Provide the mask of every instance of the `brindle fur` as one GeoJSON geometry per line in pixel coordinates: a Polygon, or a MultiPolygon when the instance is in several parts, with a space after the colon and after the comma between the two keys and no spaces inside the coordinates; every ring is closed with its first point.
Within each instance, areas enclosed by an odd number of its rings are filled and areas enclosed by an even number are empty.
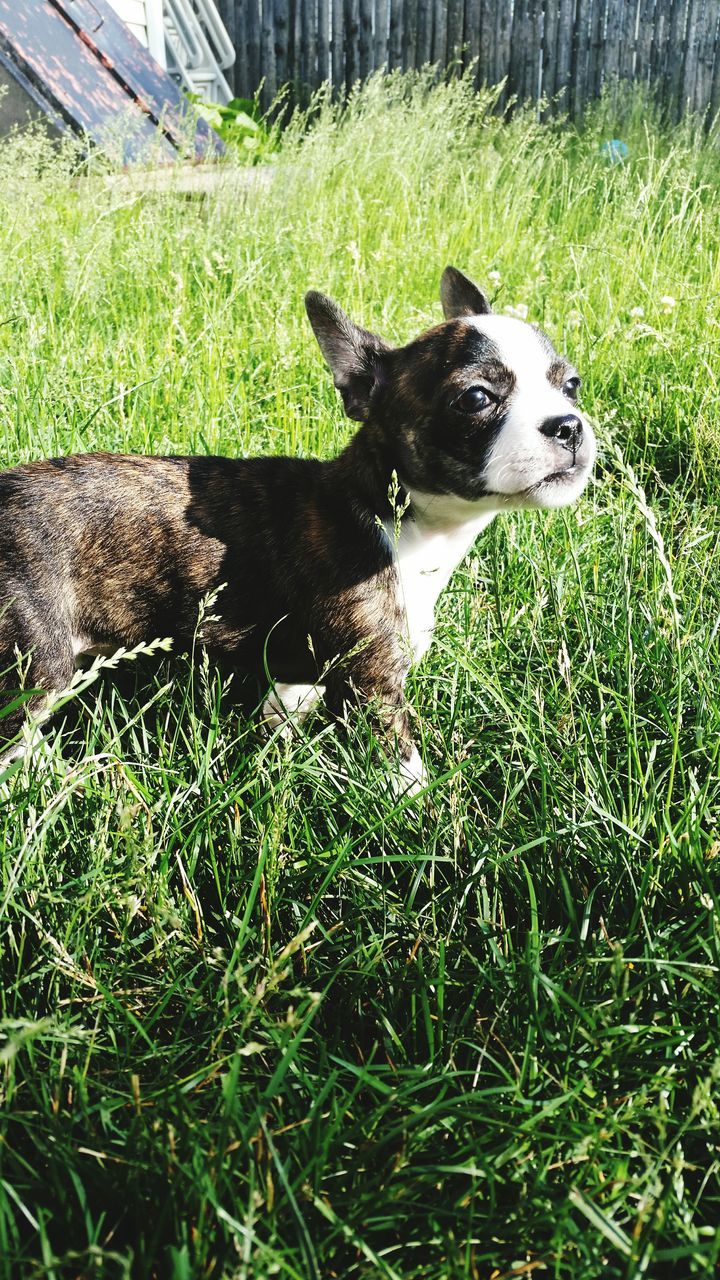
{"type": "MultiPolygon", "coordinates": [[[[343,453],[332,461],[268,458],[241,460],[219,457],[152,458],[98,453],[36,462],[0,473],[0,705],[18,685],[17,652],[29,656],[24,686],[37,690],[36,708],[45,694],[67,686],[78,648],[127,645],[171,635],[180,647],[192,644],[202,598],[225,584],[199,639],[211,650],[243,669],[269,670],[275,680],[312,683],[323,676],[329,709],[338,714],[348,700],[360,698],[373,706],[382,729],[408,760],[413,742],[402,688],[410,662],[391,544],[380,523],[393,520],[389,491],[394,472],[410,490],[477,497],[483,454],[502,427],[504,399],[512,389],[513,371],[502,366],[486,337],[459,319],[451,319],[398,350],[353,324],[331,300],[312,292],[306,299],[308,314],[350,416],[363,424],[343,453]],[[448,404],[477,378],[478,368],[499,388],[498,411],[481,434],[449,412],[448,404]]],[[[487,305],[478,290],[457,273],[445,273],[443,298],[447,314],[460,316],[487,305]]],[[[0,752],[19,733],[23,712],[17,711],[0,721],[0,752]]],[[[557,357],[557,376],[563,378],[568,365],[557,357]]]]}
{"type": "MultiPolygon", "coordinates": [[[[404,675],[399,639],[401,626],[389,551],[374,516],[388,509],[388,476],[375,468],[356,446],[331,463],[296,459],[158,458],[95,454],[33,463],[0,473],[0,678],[0,689],[17,689],[16,651],[31,655],[25,686],[48,691],[64,688],[72,676],[76,647],[131,645],[158,636],[173,636],[181,647],[192,644],[201,598],[225,584],[200,637],[206,646],[243,669],[263,670],[265,659],[275,679],[315,682],[329,662],[327,701],[338,712],[348,696],[373,695],[397,703],[396,685],[404,675]],[[342,656],[359,647],[358,653],[343,665],[342,656]]],[[[18,733],[21,712],[0,721],[5,739],[18,733]]]]}

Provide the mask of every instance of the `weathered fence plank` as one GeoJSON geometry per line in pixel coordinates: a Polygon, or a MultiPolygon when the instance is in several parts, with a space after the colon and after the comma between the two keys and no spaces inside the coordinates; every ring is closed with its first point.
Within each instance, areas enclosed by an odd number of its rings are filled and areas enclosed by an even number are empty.
{"type": "Polygon", "coordinates": [[[570,89],[572,74],[572,54],[574,27],[573,21],[574,5],[573,0],[560,0],[558,15],[557,44],[556,55],[556,80],[554,90],[555,94],[563,93],[559,104],[564,111],[570,107],[570,89]]]}
{"type": "Polygon", "coordinates": [[[652,38],[652,45],[649,72],[649,79],[651,83],[666,75],[668,48],[669,6],[657,3],[655,11],[652,38]]]}
{"type": "Polygon", "coordinates": [[[620,50],[623,22],[624,0],[608,0],[605,37],[603,51],[603,71],[604,83],[613,83],[620,74],[620,50]]]}
{"type": "Polygon", "coordinates": [[[637,11],[640,0],[625,0],[623,15],[623,20],[620,44],[620,54],[619,69],[620,79],[633,81],[635,69],[635,48],[637,21],[637,11]]]}
{"type": "Polygon", "coordinates": [[[375,67],[380,68],[388,64],[388,35],[389,13],[389,0],[376,0],[375,21],[375,67]]]}
{"type": "Polygon", "coordinates": [[[304,0],[305,10],[305,20],[303,24],[304,38],[306,45],[305,76],[303,86],[306,90],[313,87],[318,83],[317,62],[318,16],[318,0],[304,0]]]}
{"type": "Polygon", "coordinates": [[[720,15],[718,21],[718,27],[716,30],[716,41],[714,52],[713,81],[711,91],[711,98],[709,106],[709,118],[710,122],[714,121],[720,111],[720,15]]]}
{"type": "Polygon", "coordinates": [[[690,0],[687,24],[682,92],[682,106],[688,109],[692,109],[694,102],[694,94],[697,75],[697,70],[700,34],[699,23],[702,8],[703,0],[690,0]]]}
{"type": "Polygon", "coordinates": [[[292,0],[292,10],[289,23],[289,59],[292,70],[293,83],[298,92],[302,76],[302,0],[292,0]]]}
{"type": "MultiPolygon", "coordinates": [[[[434,12],[432,58],[433,63],[438,63],[444,66],[446,62],[447,42],[447,0],[434,0],[434,12]]],[[[429,4],[431,0],[426,0],[429,4]]]]}
{"type": "Polygon", "coordinates": [[[488,30],[489,14],[494,0],[477,0],[476,9],[477,18],[468,18],[468,22],[472,22],[473,28],[477,22],[476,34],[472,32],[469,38],[476,41],[476,47],[474,55],[477,59],[477,67],[475,79],[477,85],[487,83],[487,65],[490,42],[490,34],[488,30]]]}
{"type": "Polygon", "coordinates": [[[246,7],[246,30],[247,52],[248,96],[258,88],[263,76],[260,46],[260,33],[261,27],[260,8],[257,0],[248,0],[246,7]]]}
{"type": "Polygon", "coordinates": [[[682,51],[684,47],[687,18],[687,0],[673,0],[670,22],[670,34],[669,38],[670,52],[670,62],[666,84],[666,92],[669,109],[672,116],[677,116],[682,109],[681,103],[683,74],[683,64],[682,51]]]}
{"type": "Polygon", "coordinates": [[[464,33],[463,37],[464,47],[463,64],[466,69],[475,63],[474,82],[478,83],[477,64],[479,55],[480,41],[481,11],[481,0],[465,0],[464,25],[464,33]]]}
{"type": "Polygon", "coordinates": [[[339,93],[343,92],[345,81],[345,62],[344,13],[344,0],[332,0],[332,41],[331,54],[332,82],[334,90],[339,93]]]}
{"type": "Polygon", "coordinates": [[[328,81],[331,73],[330,52],[330,0],[318,0],[317,62],[317,84],[322,84],[328,81]]]}
{"type": "Polygon", "coordinates": [[[392,0],[390,11],[390,20],[388,54],[388,69],[397,69],[402,67],[402,52],[404,5],[404,0],[392,0]]]}
{"type": "Polygon", "coordinates": [[[525,92],[523,79],[524,71],[524,55],[527,37],[529,0],[515,0],[513,8],[513,38],[510,43],[509,54],[508,79],[508,91],[512,94],[517,94],[520,99],[524,98],[525,92]]]}
{"type": "Polygon", "coordinates": [[[275,70],[278,84],[282,86],[289,78],[289,49],[290,25],[289,0],[274,0],[273,24],[274,38],[275,70]]]}
{"type": "Polygon", "coordinates": [[[359,76],[359,0],[345,0],[345,82],[346,92],[350,92],[359,76]]]}
{"type": "MultiPolygon", "coordinates": [[[[432,61],[433,11],[433,5],[427,0],[419,0],[418,11],[418,27],[416,65],[422,67],[432,61]]],[[[479,3],[479,0],[468,0],[468,4],[479,3]]]]}
{"type": "Polygon", "coordinates": [[[528,26],[527,43],[524,64],[524,88],[523,97],[527,100],[536,101],[541,93],[543,14],[545,0],[530,0],[528,12],[528,26]]]}
{"type": "Polygon", "coordinates": [[[678,119],[687,109],[712,115],[720,111],[720,3],[716,0],[219,0],[221,12],[238,54],[232,75],[236,93],[250,97],[262,85],[261,102],[269,106],[278,88],[287,83],[302,100],[307,92],[329,81],[339,97],[379,68],[417,68],[433,63],[458,70],[472,68],[476,85],[507,82],[498,102],[546,100],[545,115],[559,107],[577,117],[605,86],[626,81],[652,86],[669,119],[678,119]]]}
{"type": "MultiPolygon", "coordinates": [[[[511,38],[513,27],[513,18],[512,7],[509,3],[503,4],[501,0],[497,5],[496,40],[496,72],[495,79],[496,83],[509,76],[510,66],[511,38]]],[[[499,102],[503,105],[508,95],[507,89],[500,97],[499,102]]]]}
{"type": "Polygon", "coordinates": [[[602,82],[602,49],[607,7],[606,0],[594,0],[594,6],[590,21],[587,72],[586,96],[590,98],[597,97],[600,91],[602,82]]]}
{"type": "Polygon", "coordinates": [[[542,94],[549,102],[555,94],[557,64],[556,58],[557,35],[559,12],[559,6],[555,4],[550,4],[545,7],[543,26],[542,73],[542,94]]]}
{"type": "Polygon", "coordinates": [[[423,0],[405,0],[404,7],[404,22],[402,40],[402,68],[407,71],[414,68],[416,64],[418,12],[418,5],[423,0]]]}
{"type": "Polygon", "coordinates": [[[260,45],[264,83],[262,89],[261,100],[264,106],[269,106],[276,94],[278,85],[276,75],[275,52],[275,23],[274,0],[262,0],[262,19],[260,45]]]}
{"type": "Polygon", "coordinates": [[[247,10],[245,6],[236,9],[231,0],[229,1],[235,17],[234,28],[231,34],[231,38],[237,51],[236,62],[229,72],[233,85],[235,94],[244,97],[250,97],[256,86],[252,85],[248,64],[247,10]]]}
{"type": "Polygon", "coordinates": [[[717,40],[717,13],[713,24],[711,9],[718,9],[714,0],[705,0],[705,13],[701,28],[699,44],[698,66],[693,109],[701,112],[710,106],[712,99],[713,67],[717,40]]]}
{"type": "Polygon", "coordinates": [[[586,41],[589,16],[589,10],[592,0],[577,0],[576,5],[572,42],[570,89],[569,96],[571,109],[575,116],[579,115],[584,98],[586,62],[586,41]]]}
{"type": "Polygon", "coordinates": [[[372,0],[360,0],[359,25],[359,74],[361,79],[366,79],[371,73],[373,69],[373,42],[372,25],[374,4],[372,0]]]}
{"type": "Polygon", "coordinates": [[[646,84],[650,83],[651,69],[652,49],[656,0],[640,0],[638,19],[636,45],[636,56],[634,78],[636,82],[646,84]]]}
{"type": "Polygon", "coordinates": [[[464,15],[464,0],[447,0],[447,9],[448,13],[447,24],[447,37],[446,60],[448,65],[459,64],[463,53],[464,15]]]}

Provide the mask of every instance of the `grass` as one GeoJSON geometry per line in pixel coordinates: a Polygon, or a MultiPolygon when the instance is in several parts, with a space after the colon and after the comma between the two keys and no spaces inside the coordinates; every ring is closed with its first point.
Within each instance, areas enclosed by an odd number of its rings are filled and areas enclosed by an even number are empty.
{"type": "Polygon", "coordinates": [[[598,421],[603,451],[594,485],[571,511],[508,516],[486,532],[442,600],[436,645],[410,680],[432,790],[418,805],[392,798],[360,721],[344,745],[320,719],[293,743],[262,739],[208,663],[148,656],[99,678],[55,720],[44,751],[8,778],[1,810],[0,1276],[32,1278],[475,1280],[534,1274],[576,1279],[715,1275],[720,1255],[719,732],[718,430],[720,175],[717,141],[690,123],[668,134],[643,100],[600,104],[580,132],[521,113],[504,125],[464,85],[397,79],[359,92],[343,117],[326,106],[309,130],[289,129],[270,188],[192,201],[75,181],[74,158],[27,137],[0,149],[0,438],[3,464],[70,450],[333,453],[351,434],[301,310],[306,287],[327,289],[361,321],[399,342],[439,319],[438,279],[447,261],[492,284],[498,307],[525,305],[582,369],[585,409],[598,421]],[[628,141],[629,161],[610,167],[599,148],[614,135],[628,141]]]}

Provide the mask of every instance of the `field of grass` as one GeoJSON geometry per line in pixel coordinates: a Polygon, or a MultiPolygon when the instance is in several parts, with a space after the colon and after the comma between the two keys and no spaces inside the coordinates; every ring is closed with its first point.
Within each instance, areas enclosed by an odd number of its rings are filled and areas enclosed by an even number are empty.
{"type": "Polygon", "coordinates": [[[302,310],[307,287],[329,291],[361,322],[400,342],[440,319],[438,277],[449,261],[489,286],[499,309],[524,307],[578,363],[602,448],[595,481],[575,509],[499,519],[481,539],[442,600],[435,646],[410,679],[431,790],[417,803],[393,799],[360,721],[345,742],[318,718],[293,742],[262,738],[207,663],[156,656],[100,675],[49,728],[47,747],[8,777],[0,804],[0,1278],[207,1280],[487,1280],[536,1274],[571,1280],[714,1276],[720,1257],[720,809],[719,746],[720,162],[716,139],[688,126],[667,134],[642,101],[600,105],[581,131],[520,114],[504,125],[464,86],[395,80],[359,94],[343,119],[325,109],[305,138],[290,129],[269,188],[194,200],[77,180],[72,156],[53,157],[39,141],[6,142],[0,150],[0,457],[3,464],[75,450],[332,454],[351,434],[302,310]],[[611,166],[600,148],[612,136],[628,142],[628,162],[611,166]]]}

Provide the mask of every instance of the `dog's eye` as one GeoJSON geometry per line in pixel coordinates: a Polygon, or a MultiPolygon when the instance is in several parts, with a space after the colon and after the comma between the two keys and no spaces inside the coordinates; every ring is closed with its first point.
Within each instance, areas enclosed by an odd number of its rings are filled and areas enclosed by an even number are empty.
{"type": "Polygon", "coordinates": [[[472,387],[464,392],[460,397],[453,402],[453,407],[462,413],[472,415],[479,413],[490,405],[493,401],[492,396],[481,387],[472,387]]]}
{"type": "Polygon", "coordinates": [[[562,388],[562,393],[573,402],[577,399],[578,394],[581,383],[579,377],[573,376],[565,382],[562,388]]]}

